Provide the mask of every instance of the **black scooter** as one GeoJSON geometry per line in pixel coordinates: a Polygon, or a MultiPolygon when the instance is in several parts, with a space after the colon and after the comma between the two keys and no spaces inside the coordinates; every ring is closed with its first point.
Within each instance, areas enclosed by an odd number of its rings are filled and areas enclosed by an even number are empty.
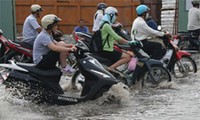
{"type": "Polygon", "coordinates": [[[18,91],[19,91],[23,98],[25,98],[37,101],[38,103],[45,102],[52,104],[64,105],[68,105],[75,104],[77,103],[95,99],[99,97],[106,91],[114,84],[118,83],[117,79],[111,74],[103,68],[101,64],[95,59],[89,55],[84,53],[89,51],[88,49],[82,41],[78,41],[76,44],[77,50],[74,54],[76,58],[78,67],[80,72],[85,78],[85,80],[82,91],[80,96],[75,96],[77,97],[66,95],[59,84],[59,82],[62,74],[60,70],[61,69],[56,68],[51,70],[45,71],[41,70],[37,68],[33,65],[21,63],[16,63],[13,61],[11,61],[11,64],[0,64],[0,67],[9,68],[7,69],[12,69],[7,77],[3,80],[3,84],[8,88],[13,88],[18,91]]]}

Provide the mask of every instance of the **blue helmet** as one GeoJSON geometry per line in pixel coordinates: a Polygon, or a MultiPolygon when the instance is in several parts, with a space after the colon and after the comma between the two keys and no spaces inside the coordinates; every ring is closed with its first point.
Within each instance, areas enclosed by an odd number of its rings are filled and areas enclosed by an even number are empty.
{"type": "Polygon", "coordinates": [[[139,5],[136,9],[137,14],[140,15],[145,12],[149,10],[151,10],[145,5],[139,5]]]}

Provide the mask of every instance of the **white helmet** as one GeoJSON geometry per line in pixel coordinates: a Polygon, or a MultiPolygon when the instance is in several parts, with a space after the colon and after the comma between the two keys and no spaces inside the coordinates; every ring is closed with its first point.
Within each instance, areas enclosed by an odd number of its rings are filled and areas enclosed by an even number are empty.
{"type": "Polygon", "coordinates": [[[118,10],[116,8],[112,7],[107,7],[105,10],[105,15],[108,15],[109,17],[109,21],[110,23],[114,23],[116,21],[118,13],[118,10]]]}
{"type": "Polygon", "coordinates": [[[45,15],[41,20],[41,24],[44,29],[51,29],[51,28],[53,24],[58,22],[62,20],[61,19],[55,15],[53,14],[47,14],[49,15],[45,15]]]}
{"type": "Polygon", "coordinates": [[[199,5],[200,4],[200,0],[192,0],[192,4],[197,5],[199,5]]]}
{"type": "Polygon", "coordinates": [[[31,10],[32,12],[43,11],[40,5],[36,4],[34,4],[31,6],[31,10]]]}
{"type": "Polygon", "coordinates": [[[112,15],[110,14],[117,15],[118,14],[118,10],[116,8],[112,7],[107,7],[105,10],[105,14],[107,14],[112,15]]]}

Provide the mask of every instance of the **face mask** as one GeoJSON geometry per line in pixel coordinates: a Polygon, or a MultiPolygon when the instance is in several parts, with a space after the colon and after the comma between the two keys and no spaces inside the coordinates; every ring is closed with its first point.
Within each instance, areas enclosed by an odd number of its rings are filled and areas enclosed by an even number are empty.
{"type": "Polygon", "coordinates": [[[111,23],[115,23],[116,19],[117,19],[116,15],[114,15],[111,20],[111,23]]]}
{"type": "Polygon", "coordinates": [[[147,19],[149,17],[149,13],[146,13],[145,19],[147,19]]]}

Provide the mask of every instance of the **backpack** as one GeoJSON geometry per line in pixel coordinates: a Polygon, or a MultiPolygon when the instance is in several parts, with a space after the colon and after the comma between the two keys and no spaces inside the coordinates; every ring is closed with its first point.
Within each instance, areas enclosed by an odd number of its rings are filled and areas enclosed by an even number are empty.
{"type": "Polygon", "coordinates": [[[98,52],[102,51],[104,46],[107,41],[109,46],[109,39],[108,41],[109,34],[107,37],[105,41],[103,42],[101,34],[101,29],[105,23],[100,27],[100,29],[95,32],[92,37],[90,43],[90,48],[91,52],[94,52],[92,53],[97,52],[98,52]]]}

